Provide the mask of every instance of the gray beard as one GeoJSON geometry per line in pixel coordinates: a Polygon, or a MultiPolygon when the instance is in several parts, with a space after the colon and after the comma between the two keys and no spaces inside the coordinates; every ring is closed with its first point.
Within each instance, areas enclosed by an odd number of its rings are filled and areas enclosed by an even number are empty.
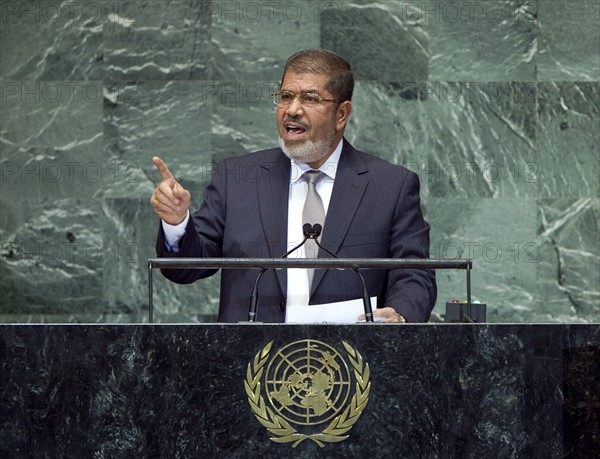
{"type": "Polygon", "coordinates": [[[278,137],[279,145],[286,156],[291,159],[308,164],[320,161],[328,154],[335,136],[334,134],[329,138],[315,142],[311,140],[299,141],[286,141],[280,137],[278,137]]]}

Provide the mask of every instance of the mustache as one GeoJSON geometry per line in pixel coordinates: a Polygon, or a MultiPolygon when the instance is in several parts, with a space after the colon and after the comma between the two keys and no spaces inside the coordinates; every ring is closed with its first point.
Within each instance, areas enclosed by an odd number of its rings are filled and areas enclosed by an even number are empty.
{"type": "Polygon", "coordinates": [[[308,130],[309,126],[307,123],[303,122],[301,118],[297,117],[294,117],[288,116],[284,119],[283,124],[290,122],[291,122],[295,123],[308,130]]]}

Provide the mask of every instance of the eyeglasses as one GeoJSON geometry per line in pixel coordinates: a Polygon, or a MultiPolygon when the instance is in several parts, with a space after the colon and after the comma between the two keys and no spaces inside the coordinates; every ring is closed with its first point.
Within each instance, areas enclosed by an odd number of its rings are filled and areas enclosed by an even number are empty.
{"type": "Polygon", "coordinates": [[[297,98],[302,106],[308,108],[314,108],[320,106],[326,102],[336,102],[336,99],[324,99],[319,94],[313,93],[306,93],[296,94],[290,91],[283,91],[279,92],[272,93],[274,104],[280,106],[290,106],[297,98]]]}

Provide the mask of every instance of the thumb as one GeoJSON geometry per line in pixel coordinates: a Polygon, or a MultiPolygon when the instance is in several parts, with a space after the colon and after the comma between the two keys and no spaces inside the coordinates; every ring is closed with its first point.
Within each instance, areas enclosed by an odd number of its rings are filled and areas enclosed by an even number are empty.
{"type": "Polygon", "coordinates": [[[174,180],[174,184],[172,187],[174,197],[181,198],[183,194],[183,189],[179,183],[175,181],[174,180]]]}

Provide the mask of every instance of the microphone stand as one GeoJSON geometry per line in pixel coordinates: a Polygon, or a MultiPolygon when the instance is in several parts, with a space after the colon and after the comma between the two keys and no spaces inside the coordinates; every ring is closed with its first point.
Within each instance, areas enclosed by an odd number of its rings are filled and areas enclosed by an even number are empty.
{"type": "MultiPolygon", "coordinates": [[[[252,291],[250,304],[248,314],[248,322],[255,323],[256,313],[257,315],[258,299],[258,291],[259,283],[263,275],[269,268],[262,268],[260,272],[257,276],[255,280],[254,286],[252,291]]],[[[311,224],[306,224],[303,226],[304,236],[305,236],[302,242],[290,250],[280,258],[286,258],[293,252],[306,243],[309,238],[308,233],[312,228],[311,224]]]]}
{"type": "MultiPolygon", "coordinates": [[[[357,267],[351,270],[356,273],[360,280],[362,285],[363,295],[363,303],[366,321],[367,322],[374,322],[373,317],[372,308],[366,284],[364,277],[357,267]]],[[[315,224],[312,228],[310,232],[308,233],[307,238],[314,239],[317,246],[335,258],[339,258],[338,256],[330,251],[326,248],[321,245],[318,239],[322,231],[322,226],[319,224],[315,224]]],[[[306,234],[306,224],[305,227],[305,236],[306,234]]]]}
{"type": "Polygon", "coordinates": [[[267,268],[262,268],[259,274],[257,275],[252,292],[250,305],[248,313],[248,322],[254,323],[256,315],[258,300],[258,288],[259,282],[263,275],[267,270],[267,268]]]}
{"type": "MultiPolygon", "coordinates": [[[[322,226],[319,224],[311,225],[307,223],[303,225],[303,231],[304,237],[303,241],[290,250],[280,258],[287,258],[293,252],[305,244],[308,239],[313,239],[318,247],[326,252],[334,258],[339,258],[338,256],[321,245],[318,239],[322,232],[322,226]]],[[[258,304],[258,289],[261,278],[269,268],[262,268],[255,281],[251,296],[248,318],[248,323],[255,323],[258,304]]],[[[374,322],[373,317],[372,307],[369,296],[364,277],[357,267],[351,270],[356,273],[360,280],[362,285],[363,305],[365,314],[366,322],[374,322]]]]}

